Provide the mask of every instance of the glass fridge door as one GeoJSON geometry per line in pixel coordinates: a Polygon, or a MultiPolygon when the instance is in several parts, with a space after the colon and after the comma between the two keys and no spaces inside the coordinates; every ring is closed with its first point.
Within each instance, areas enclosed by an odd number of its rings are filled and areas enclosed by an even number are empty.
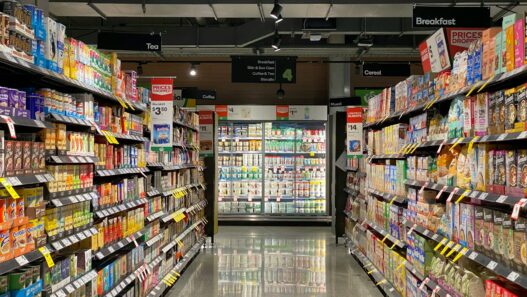
{"type": "Polygon", "coordinates": [[[299,123],[296,130],[295,163],[295,209],[297,214],[302,215],[323,215],[327,213],[326,206],[326,195],[327,191],[326,186],[326,123],[299,123]]]}
{"type": "Polygon", "coordinates": [[[295,134],[296,125],[293,123],[269,122],[264,123],[265,143],[265,158],[264,213],[267,215],[289,215],[295,213],[294,192],[294,177],[295,134]]]}
{"type": "Polygon", "coordinates": [[[232,214],[260,214],[262,202],[263,154],[262,137],[262,123],[221,123],[219,126],[218,147],[219,193],[218,197],[219,205],[219,213],[227,215],[232,214]]]}

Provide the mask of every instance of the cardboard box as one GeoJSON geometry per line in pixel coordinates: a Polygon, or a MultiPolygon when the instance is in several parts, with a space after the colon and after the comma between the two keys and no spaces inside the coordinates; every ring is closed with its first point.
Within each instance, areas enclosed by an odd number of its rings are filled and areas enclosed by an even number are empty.
{"type": "Polygon", "coordinates": [[[489,28],[483,31],[482,34],[483,57],[482,62],[482,76],[483,80],[487,80],[494,75],[494,70],[496,61],[495,52],[495,37],[500,31],[501,33],[501,28],[497,27],[492,27],[494,28],[489,28]]]}
{"type": "Polygon", "coordinates": [[[514,70],[515,66],[515,53],[514,24],[516,20],[516,14],[511,14],[503,17],[502,28],[505,34],[504,38],[505,50],[505,67],[504,71],[510,71],[514,70]]]}
{"type": "Polygon", "coordinates": [[[519,68],[519,67],[523,66],[525,57],[525,22],[523,18],[519,18],[514,24],[514,42],[515,64],[515,68],[519,68]]]}

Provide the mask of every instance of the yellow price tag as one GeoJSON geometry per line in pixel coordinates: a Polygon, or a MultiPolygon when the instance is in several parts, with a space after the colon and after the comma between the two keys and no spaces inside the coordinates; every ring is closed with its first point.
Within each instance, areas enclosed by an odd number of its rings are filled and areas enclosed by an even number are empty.
{"type": "Polygon", "coordinates": [[[179,277],[180,275],[177,271],[173,271],[174,274],[179,277]]]}
{"type": "Polygon", "coordinates": [[[409,147],[408,145],[408,147],[404,152],[404,154],[409,154],[412,150],[413,148],[417,146],[417,144],[413,143],[412,144],[411,143],[409,147]]]}
{"type": "Polygon", "coordinates": [[[407,149],[408,144],[404,145],[398,152],[398,154],[401,154],[404,150],[405,152],[406,147],[407,149]]]}
{"type": "Polygon", "coordinates": [[[180,250],[184,245],[181,241],[178,241],[177,244],[180,250]]]}
{"type": "Polygon", "coordinates": [[[252,169],[253,172],[257,172],[257,167],[255,166],[253,166],[252,169]]]}
{"type": "Polygon", "coordinates": [[[241,166],[242,172],[246,172],[247,171],[247,167],[246,166],[242,166],[242,168],[241,166]]]}
{"type": "Polygon", "coordinates": [[[416,143],[415,147],[411,150],[410,154],[413,154],[417,149],[418,147],[419,149],[420,144],[418,143],[416,143]]]}
{"type": "Polygon", "coordinates": [[[476,88],[477,86],[477,84],[474,84],[470,90],[467,94],[466,97],[469,97],[476,88]]]}
{"type": "Polygon", "coordinates": [[[131,101],[127,101],[127,103],[129,107],[132,111],[135,111],[135,109],[131,101]]]}
{"type": "Polygon", "coordinates": [[[103,131],[105,130],[101,131],[103,135],[104,135],[106,139],[109,144],[113,144],[113,142],[110,136],[109,137],[109,132],[107,131],[103,131]]]}
{"type": "Polygon", "coordinates": [[[369,275],[373,273],[377,270],[375,267],[374,269],[367,272],[368,276],[369,275]]]}
{"type": "Polygon", "coordinates": [[[488,83],[492,81],[494,79],[495,75],[494,75],[486,81],[478,90],[478,92],[480,92],[486,87],[488,83]]]}
{"type": "Polygon", "coordinates": [[[16,191],[15,191],[10,182],[5,179],[6,178],[0,178],[0,182],[8,192],[11,196],[12,198],[16,199],[20,198],[20,197],[16,191]]]}
{"type": "Polygon", "coordinates": [[[163,278],[162,281],[166,286],[171,286],[168,280],[169,279],[163,278]]]}
{"type": "Polygon", "coordinates": [[[451,146],[453,147],[450,147],[449,151],[452,152],[455,147],[462,141],[465,139],[462,137],[461,137],[457,139],[456,142],[451,146]]]}
{"type": "Polygon", "coordinates": [[[400,264],[398,265],[395,271],[397,271],[403,267],[405,265],[406,261],[407,260],[404,261],[400,264]]]}
{"type": "Polygon", "coordinates": [[[46,262],[48,266],[48,268],[52,268],[55,264],[50,254],[50,252],[46,246],[42,246],[44,247],[40,247],[39,250],[44,257],[46,262]]]}
{"type": "Polygon", "coordinates": [[[478,140],[481,137],[477,136],[475,137],[469,142],[468,149],[468,153],[471,153],[473,148],[474,142],[478,140]]]}
{"type": "Polygon", "coordinates": [[[470,194],[470,190],[465,190],[455,202],[455,204],[457,204],[467,195],[468,195],[469,192],[470,194]]]}
{"type": "Polygon", "coordinates": [[[436,246],[434,249],[434,251],[438,251],[440,247],[448,241],[448,239],[447,238],[443,238],[436,246]]]}
{"type": "Polygon", "coordinates": [[[460,257],[464,255],[468,252],[468,247],[467,249],[466,247],[462,249],[458,254],[452,261],[455,263],[458,259],[459,260],[460,257]]]}
{"type": "Polygon", "coordinates": [[[394,250],[392,249],[401,241],[397,240],[392,244],[392,247],[391,245],[390,250],[394,250]]]}
{"type": "Polygon", "coordinates": [[[382,280],[376,283],[376,286],[378,286],[387,282],[387,280],[385,279],[382,280]]]}
{"type": "Polygon", "coordinates": [[[444,255],[446,251],[454,245],[454,242],[450,241],[447,245],[446,244],[440,253],[440,255],[444,255]]]}
{"type": "Polygon", "coordinates": [[[388,236],[389,236],[387,233],[382,240],[381,243],[384,243],[388,236]]]}
{"type": "Polygon", "coordinates": [[[116,98],[121,106],[124,108],[127,108],[127,106],[124,102],[123,99],[119,98],[121,97],[116,97],[116,98]]]}
{"type": "Polygon", "coordinates": [[[392,205],[398,197],[396,196],[394,197],[393,197],[389,203],[389,205],[392,205]]]}
{"type": "Polygon", "coordinates": [[[311,152],[309,153],[310,157],[314,157],[315,155],[315,153],[313,152],[311,152]]]}
{"type": "Polygon", "coordinates": [[[446,257],[450,257],[453,253],[458,251],[461,247],[459,244],[456,244],[452,250],[447,253],[446,256],[446,257]]]}

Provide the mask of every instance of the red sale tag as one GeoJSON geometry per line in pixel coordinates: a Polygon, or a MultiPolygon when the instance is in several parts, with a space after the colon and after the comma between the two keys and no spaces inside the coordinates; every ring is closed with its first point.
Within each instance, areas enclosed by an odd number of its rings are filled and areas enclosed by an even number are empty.
{"type": "Polygon", "coordinates": [[[11,138],[16,139],[16,133],[14,125],[14,122],[11,117],[5,115],[1,115],[0,117],[3,119],[8,126],[9,131],[10,135],[11,138]]]}

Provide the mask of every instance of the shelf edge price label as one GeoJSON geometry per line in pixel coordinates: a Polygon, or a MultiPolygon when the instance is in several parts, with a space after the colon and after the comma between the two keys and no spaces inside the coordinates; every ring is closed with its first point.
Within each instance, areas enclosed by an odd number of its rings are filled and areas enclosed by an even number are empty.
{"type": "Polygon", "coordinates": [[[38,248],[39,251],[44,257],[47,264],[48,268],[52,268],[55,264],[50,254],[50,253],[49,249],[45,246],[38,248]]]}
{"type": "Polygon", "coordinates": [[[10,116],[2,115],[0,117],[3,119],[8,126],[9,133],[11,138],[16,139],[17,139],[14,123],[13,119],[10,116]]]}
{"type": "Polygon", "coordinates": [[[4,178],[0,178],[0,182],[8,192],[11,196],[12,198],[16,199],[20,198],[20,197],[16,191],[15,191],[10,182],[9,182],[4,178]]]}
{"type": "Polygon", "coordinates": [[[434,251],[438,251],[441,246],[445,244],[448,240],[447,238],[443,238],[436,246],[434,249],[434,251]]]}

